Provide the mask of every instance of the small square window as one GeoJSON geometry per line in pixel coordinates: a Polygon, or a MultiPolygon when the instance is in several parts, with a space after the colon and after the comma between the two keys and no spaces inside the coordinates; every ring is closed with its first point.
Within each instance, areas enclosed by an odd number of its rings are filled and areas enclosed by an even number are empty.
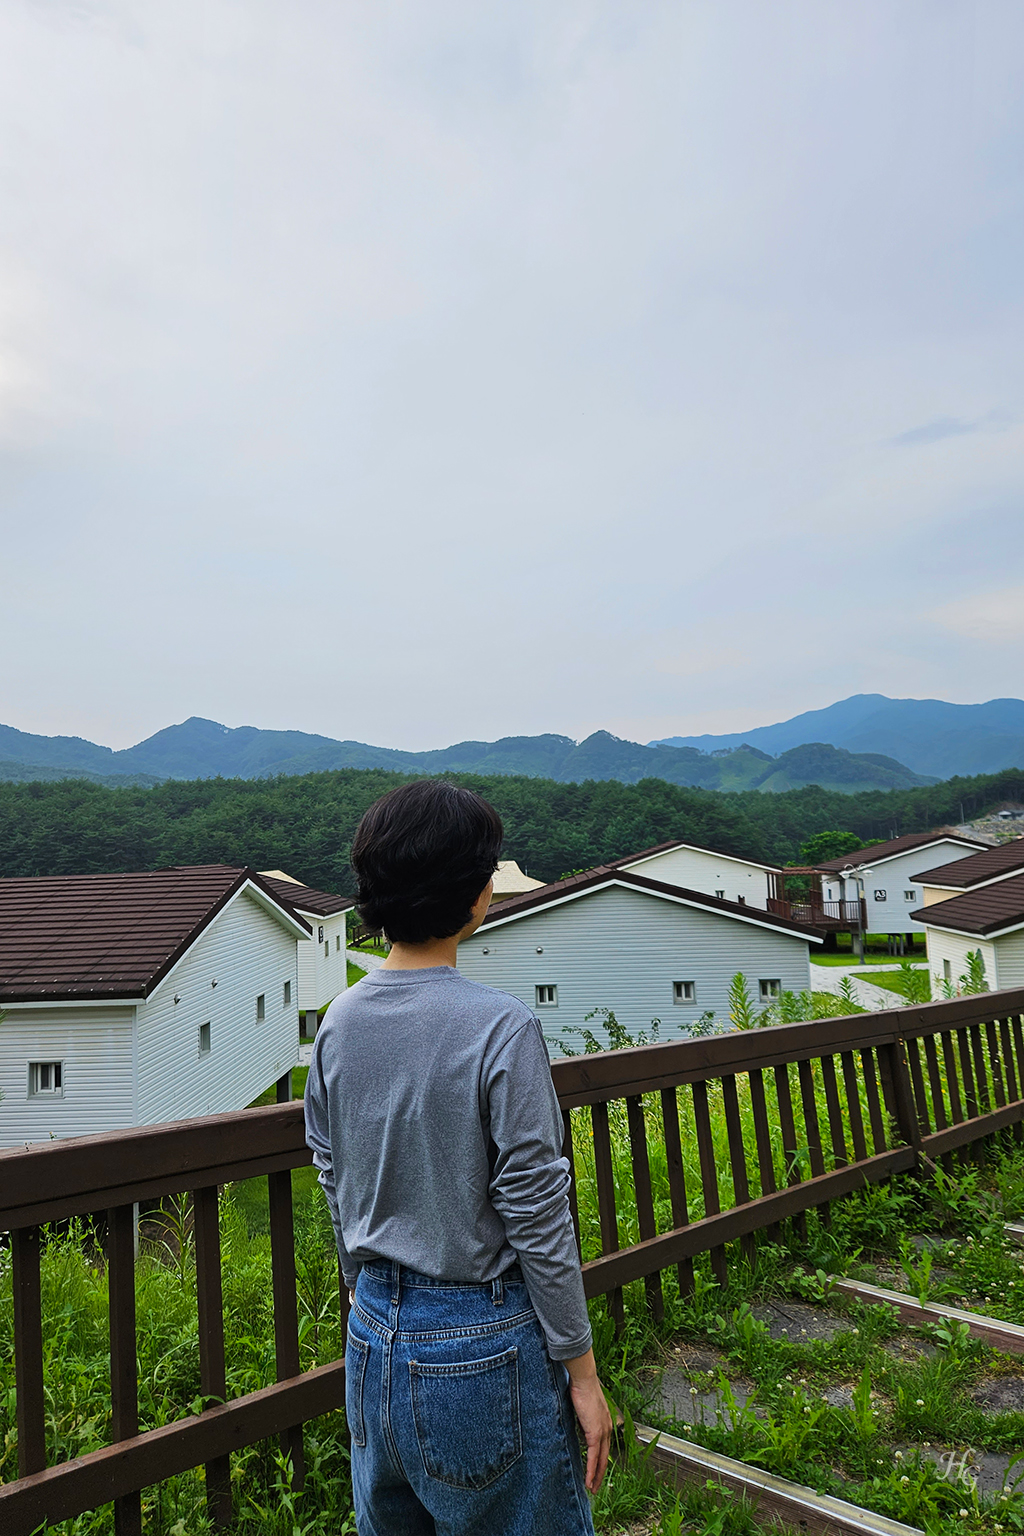
{"type": "Polygon", "coordinates": [[[198,1035],[198,1047],[199,1055],[201,1056],[209,1053],[211,1049],[211,1022],[205,1022],[199,1026],[198,1035]]]}
{"type": "Polygon", "coordinates": [[[673,1003],[681,1005],[695,1003],[695,981],[674,981],[673,986],[673,1003]]]}
{"type": "Polygon", "coordinates": [[[557,985],[537,985],[535,989],[535,996],[536,1006],[543,1007],[557,1007],[557,985]]]}
{"type": "Polygon", "coordinates": [[[286,1007],[290,1005],[291,1001],[291,980],[289,979],[284,981],[283,986],[283,1003],[286,1007]]]}
{"type": "Polygon", "coordinates": [[[725,889],[717,890],[716,889],[715,894],[716,898],[721,899],[725,899],[725,889]]]}
{"type": "Polygon", "coordinates": [[[887,891],[884,889],[876,888],[873,892],[874,902],[883,903],[887,900],[887,891]]]}
{"type": "Polygon", "coordinates": [[[904,900],[909,903],[914,903],[917,899],[917,893],[913,890],[904,890],[904,900]]]}
{"type": "Polygon", "coordinates": [[[781,997],[781,979],[759,979],[759,988],[760,1001],[766,1003],[781,997]]]}
{"type": "Polygon", "coordinates": [[[258,1023],[265,1019],[265,994],[259,994],[256,1000],[256,1019],[258,1023]]]}
{"type": "Polygon", "coordinates": [[[63,1093],[63,1074],[61,1062],[38,1062],[29,1064],[29,1095],[34,1096],[62,1097],[63,1093]]]}

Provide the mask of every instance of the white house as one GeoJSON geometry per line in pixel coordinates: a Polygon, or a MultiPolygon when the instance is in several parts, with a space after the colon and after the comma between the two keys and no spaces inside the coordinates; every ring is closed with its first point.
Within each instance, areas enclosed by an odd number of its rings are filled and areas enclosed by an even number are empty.
{"type": "Polygon", "coordinates": [[[653,1019],[660,1020],[659,1038],[684,1037],[701,1014],[711,1010],[724,1025],[729,1020],[728,988],[736,971],[745,974],[755,1003],[767,1003],[784,990],[800,991],[810,988],[809,945],[822,939],[802,926],[754,907],[682,888],[613,866],[602,866],[493,906],[478,931],[460,946],[458,963],[461,974],[513,994],[536,1011],[555,1053],[561,1043],[581,1049],[581,1040],[565,1032],[586,1027],[607,1044],[601,1018],[586,1019],[595,1009],[610,1008],[630,1033],[649,1030],[653,1019]]]}
{"type": "Polygon", "coordinates": [[[920,909],[916,915],[926,928],[929,968],[932,974],[955,985],[968,968],[967,956],[970,951],[980,951],[986,980],[990,990],[1024,986],[1024,872],[1006,879],[991,881],[946,900],[920,909]]]}
{"type": "Polygon", "coordinates": [[[820,864],[823,901],[828,902],[854,902],[863,897],[866,906],[867,932],[914,935],[924,933],[924,925],[913,916],[922,903],[922,889],[917,873],[924,863],[947,863],[974,854],[990,845],[944,830],[910,834],[877,844],[820,864]]]}
{"type": "Polygon", "coordinates": [[[0,1148],[53,1137],[69,1137],[245,1108],[298,1060],[297,941],[308,941],[310,931],[294,910],[252,870],[216,865],[136,873],[0,879],[0,1148]]]}
{"type": "Polygon", "coordinates": [[[922,890],[922,905],[926,907],[980,886],[1011,878],[1024,871],[1024,838],[1016,838],[1004,844],[986,847],[983,851],[922,871],[914,877],[922,890]]]}
{"type": "Polygon", "coordinates": [[[609,867],[623,869],[656,880],[715,896],[720,899],[765,909],[773,890],[771,876],[778,874],[778,868],[679,840],[671,840],[609,863],[609,867]]]}
{"type": "Polygon", "coordinates": [[[530,877],[522,871],[516,860],[500,860],[493,878],[492,903],[542,887],[545,882],[530,877]]]}
{"type": "Polygon", "coordinates": [[[315,1035],[319,1011],[332,1001],[347,986],[346,951],[346,916],[355,904],[355,897],[344,897],[320,891],[305,885],[282,870],[261,872],[266,884],[286,901],[291,904],[311,929],[312,937],[298,943],[298,1008],[304,1019],[304,1033],[315,1035]]]}

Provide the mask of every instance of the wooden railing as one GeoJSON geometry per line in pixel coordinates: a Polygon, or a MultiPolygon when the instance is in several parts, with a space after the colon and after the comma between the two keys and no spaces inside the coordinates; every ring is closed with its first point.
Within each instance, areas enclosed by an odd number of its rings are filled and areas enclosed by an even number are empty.
{"type": "MultiPolygon", "coordinates": [[[[286,1437],[297,1484],[302,1482],[302,1423],[343,1405],[343,1362],[300,1372],[290,1170],[309,1163],[300,1104],[284,1105],[36,1146],[0,1154],[0,1231],[9,1231],[13,1261],[19,1478],[0,1486],[0,1532],[18,1536],[114,1500],[117,1536],[141,1530],[140,1489],[204,1464],[209,1512],[217,1525],[231,1520],[228,1459],[231,1451],[278,1434],[286,1437]],[[55,1466],[47,1466],[40,1265],[40,1226],[99,1211],[106,1212],[111,1363],[112,1445],[55,1466]],[[193,1201],[203,1412],[138,1433],[133,1210],[136,1203],[186,1193],[193,1201]],[[217,1188],[255,1175],[268,1177],[277,1382],[227,1402],[217,1188]]],[[[1024,988],[919,1006],[562,1059],[551,1066],[574,1170],[572,1201],[588,1296],[608,1295],[614,1317],[623,1316],[622,1287],[642,1278],[655,1316],[662,1312],[662,1273],[674,1266],[684,1292],[692,1283],[694,1257],[707,1251],[717,1277],[724,1279],[724,1247],[872,1183],[954,1151],[1024,1119],[1024,988]]]]}
{"type": "Polygon", "coordinates": [[[825,901],[813,890],[808,898],[768,897],[766,909],[775,915],[808,925],[845,931],[852,928],[867,931],[867,909],[865,900],[825,901]]]}

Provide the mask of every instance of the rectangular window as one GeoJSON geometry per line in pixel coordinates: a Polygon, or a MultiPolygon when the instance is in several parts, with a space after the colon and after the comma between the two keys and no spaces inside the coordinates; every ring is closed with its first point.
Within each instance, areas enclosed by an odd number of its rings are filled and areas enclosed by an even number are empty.
{"type": "Polygon", "coordinates": [[[904,900],[909,903],[914,903],[917,899],[917,893],[913,890],[904,890],[904,900]]]}
{"type": "Polygon", "coordinates": [[[537,1007],[557,1007],[557,985],[537,985],[535,989],[535,1002],[537,1007]]]}
{"type": "Polygon", "coordinates": [[[211,1022],[205,1022],[199,1026],[198,1035],[198,1047],[199,1055],[201,1056],[209,1053],[211,1049],[211,1022]]]}
{"type": "Polygon", "coordinates": [[[884,903],[887,899],[887,891],[884,889],[875,888],[873,893],[874,901],[878,903],[884,903]]]}
{"type": "Polygon", "coordinates": [[[283,1003],[286,1007],[290,1005],[291,1001],[291,980],[289,979],[283,983],[283,1003]]]}
{"type": "Polygon", "coordinates": [[[265,1019],[265,994],[259,994],[256,1000],[256,1019],[258,1023],[265,1019]]]}
{"type": "Polygon", "coordinates": [[[716,890],[715,893],[716,898],[721,899],[725,899],[725,893],[724,889],[720,890],[716,890]]]}
{"type": "Polygon", "coordinates": [[[760,1002],[766,1003],[779,998],[781,994],[781,979],[759,979],[759,988],[760,1002]]]}
{"type": "Polygon", "coordinates": [[[695,981],[674,981],[673,986],[673,1002],[680,1005],[691,1004],[695,1002],[695,981]]]}
{"type": "Polygon", "coordinates": [[[318,942],[324,942],[325,936],[324,929],[324,925],[318,925],[318,942]]]}
{"type": "Polygon", "coordinates": [[[329,939],[324,941],[324,950],[325,958],[329,958],[330,951],[329,944],[329,939]]]}
{"type": "Polygon", "coordinates": [[[951,964],[950,960],[947,958],[942,961],[943,969],[943,979],[947,982],[951,982],[952,978],[951,964]]]}
{"type": "Polygon", "coordinates": [[[340,951],[341,947],[341,940],[340,935],[336,935],[336,951],[340,951]]]}
{"type": "Polygon", "coordinates": [[[38,1062],[29,1064],[29,1095],[34,1096],[43,1096],[60,1097],[63,1093],[63,1079],[62,1062],[38,1062]]]}

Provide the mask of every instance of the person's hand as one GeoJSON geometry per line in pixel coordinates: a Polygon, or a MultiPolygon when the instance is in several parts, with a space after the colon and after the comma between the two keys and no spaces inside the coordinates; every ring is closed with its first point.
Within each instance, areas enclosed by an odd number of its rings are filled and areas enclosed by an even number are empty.
{"type": "Polygon", "coordinates": [[[592,1349],[587,1354],[564,1362],[570,1374],[570,1397],[585,1440],[587,1449],[586,1487],[590,1493],[597,1493],[604,1478],[609,1457],[612,1432],[612,1420],[597,1371],[592,1349]]]}

